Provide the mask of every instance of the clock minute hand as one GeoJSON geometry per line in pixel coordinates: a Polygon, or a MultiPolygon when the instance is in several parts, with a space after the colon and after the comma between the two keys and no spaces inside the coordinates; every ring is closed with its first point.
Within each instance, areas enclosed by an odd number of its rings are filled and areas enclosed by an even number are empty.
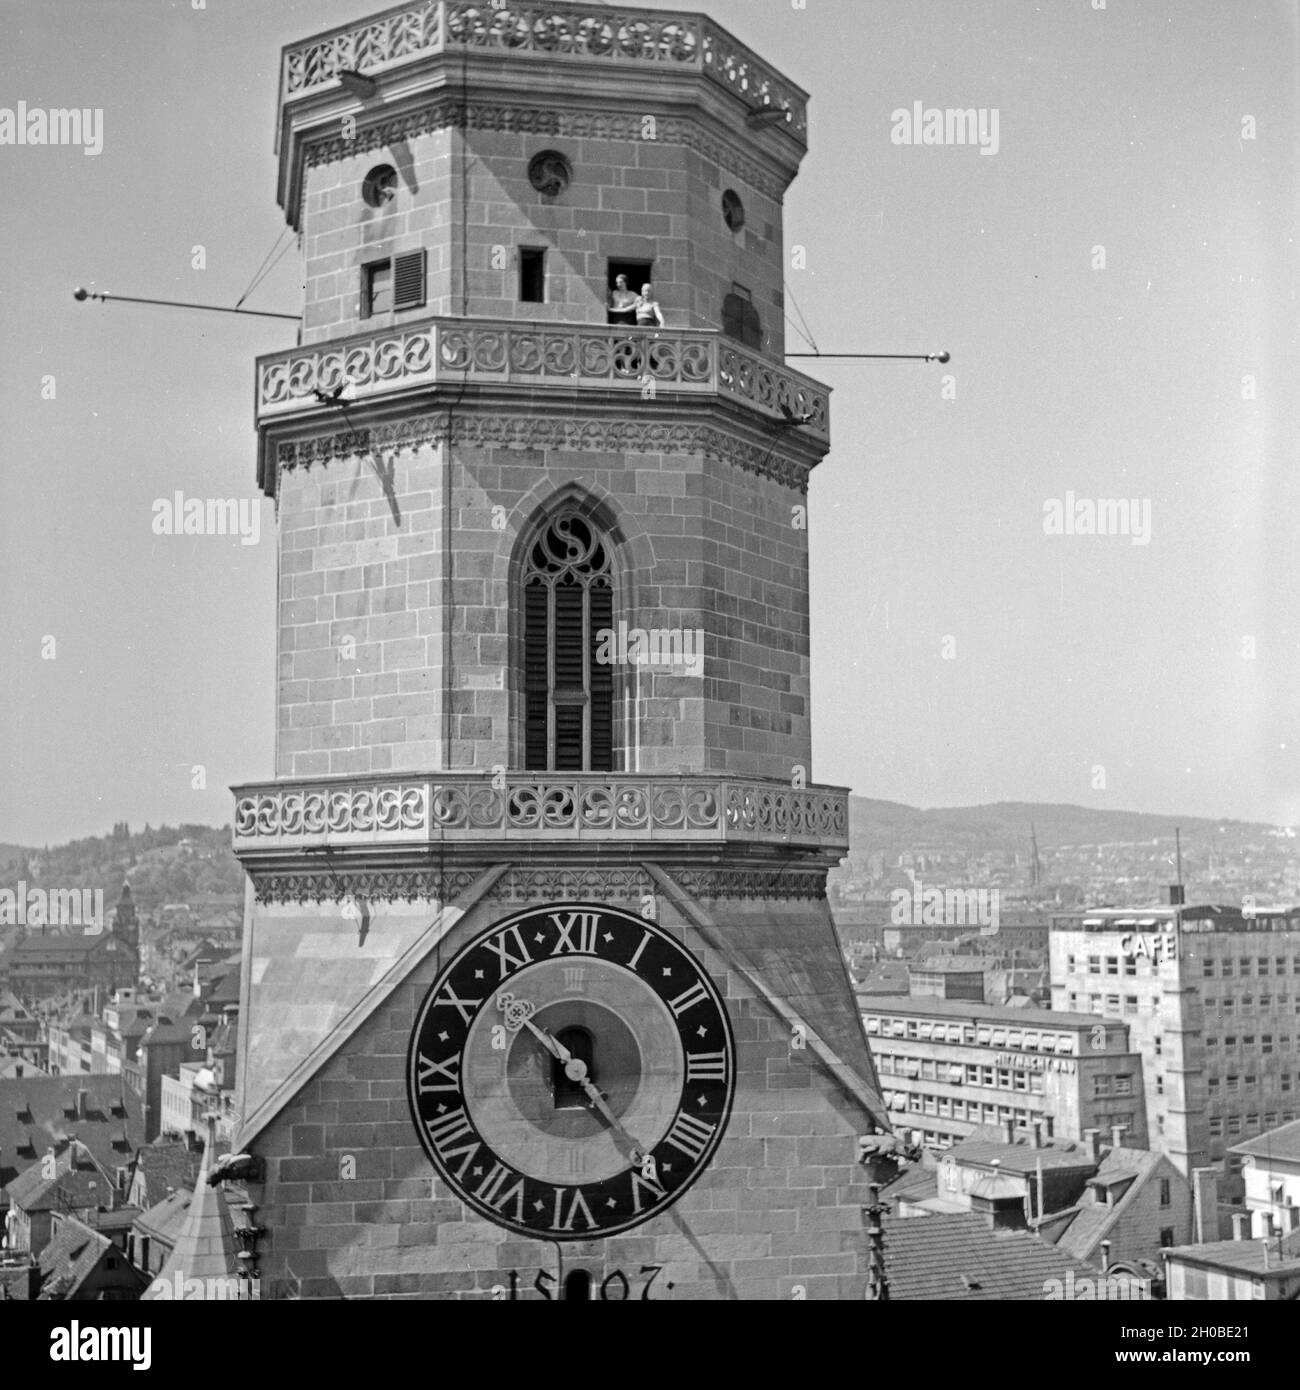
{"type": "Polygon", "coordinates": [[[521,1025],[527,1027],[551,1054],[564,1065],[567,1078],[582,1086],[593,1106],[600,1113],[612,1130],[630,1150],[634,1163],[648,1152],[626,1129],[609,1106],[604,1096],[590,1079],[585,1063],[574,1055],[551,1034],[533,1021],[534,1007],[530,1001],[517,999],[512,995],[504,994],[498,997],[498,1007],[506,1016],[506,1027],[516,1032],[521,1025]]]}
{"type": "Polygon", "coordinates": [[[639,1162],[648,1151],[629,1133],[609,1106],[603,1094],[585,1074],[585,1065],[579,1061],[578,1065],[583,1066],[583,1076],[571,1078],[577,1080],[587,1094],[593,1105],[597,1109],[611,1129],[631,1151],[632,1162],[639,1162]]]}
{"type": "Polygon", "coordinates": [[[590,1079],[586,1065],[581,1059],[577,1058],[550,1033],[533,1022],[531,1018],[525,1018],[525,1024],[564,1065],[566,1075],[568,1079],[582,1086],[592,1103],[611,1128],[638,1157],[645,1151],[625,1128],[608,1104],[604,1096],[590,1079]]]}

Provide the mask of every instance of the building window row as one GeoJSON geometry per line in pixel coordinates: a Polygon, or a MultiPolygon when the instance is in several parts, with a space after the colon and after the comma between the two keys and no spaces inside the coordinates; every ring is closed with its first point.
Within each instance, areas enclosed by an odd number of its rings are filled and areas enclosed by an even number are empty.
{"type": "Polygon", "coordinates": [[[1041,1095],[1044,1090],[1043,1073],[1017,1068],[1005,1068],[973,1063],[957,1063],[882,1053],[877,1053],[877,1065],[882,1074],[958,1085],[965,1084],[1041,1095]]]}
{"type": "Polygon", "coordinates": [[[1243,1115],[1212,1115],[1208,1121],[1208,1131],[1211,1139],[1234,1138],[1254,1135],[1276,1127],[1280,1123],[1291,1123],[1296,1117],[1295,1112],[1288,1111],[1268,1114],[1251,1113],[1243,1115]]]}
{"type": "MultiPolygon", "coordinates": [[[[1218,1035],[1205,1035],[1205,1048],[1210,1051],[1217,1050],[1220,1044],[1227,1049],[1233,1049],[1239,1046],[1245,1049],[1253,1051],[1257,1049],[1261,1055],[1270,1055],[1276,1052],[1291,1051],[1293,1039],[1291,1034],[1277,1034],[1265,1033],[1260,1035],[1250,1034],[1224,1034],[1221,1040],[1218,1035]]],[[[1300,1035],[1295,1040],[1300,1047],[1300,1035]]]]}
{"type": "MultiPolygon", "coordinates": [[[[1286,1010],[1292,1002],[1285,992],[1275,994],[1260,994],[1257,999],[1253,994],[1220,997],[1216,996],[1205,998],[1205,1009],[1223,1014],[1233,1014],[1239,1009],[1244,1013],[1257,1012],[1261,1010],[1286,1010]]],[[[1300,994],[1294,998],[1294,1011],[1300,1014],[1300,994]]]]}
{"type": "Polygon", "coordinates": [[[1292,956],[1224,958],[1217,960],[1211,956],[1203,960],[1203,974],[1204,978],[1265,977],[1272,975],[1300,975],[1300,955],[1292,956]]]}
{"type": "Polygon", "coordinates": [[[865,1031],[872,1036],[896,1037],[922,1041],[944,1042],[969,1046],[986,1046],[1003,1050],[1034,1051],[1050,1054],[1074,1054],[1074,1040],[1072,1035],[990,1025],[966,1025],[938,1020],[921,1020],[872,1014],[864,1014],[865,1031]]]}

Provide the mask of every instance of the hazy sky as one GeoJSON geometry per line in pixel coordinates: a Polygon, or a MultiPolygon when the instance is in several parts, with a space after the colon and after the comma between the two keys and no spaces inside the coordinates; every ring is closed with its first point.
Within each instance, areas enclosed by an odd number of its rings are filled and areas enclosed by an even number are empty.
{"type": "MultiPolygon", "coordinates": [[[[718,0],[708,11],[812,93],[809,154],[787,200],[786,249],[807,248],[788,284],[822,351],[951,351],[952,363],[795,363],[833,386],[831,452],[811,483],[814,777],[864,794],[929,806],[1021,799],[1281,821],[1300,820],[1296,271],[1298,14],[1295,0],[1042,0],[718,0]],[[894,144],[892,112],[914,106],[996,111],[998,148],[894,144]],[[1044,506],[1066,499],[1135,499],[1150,535],[1046,535],[1044,506]]],[[[293,345],[293,324],[73,302],[75,285],[233,305],[282,230],[272,149],[280,46],[381,7],[348,0],[75,0],[6,0],[0,7],[0,106],[103,108],[103,150],[0,145],[0,715],[4,757],[0,841],[39,843],[106,831],[113,822],[227,821],[230,784],[272,774],[275,557],[271,503],[262,503],[262,541],[152,535],[152,502],[172,495],[254,497],[253,356],[293,345]]],[[[298,312],[301,262],[291,248],[249,306],[298,312]]]]}

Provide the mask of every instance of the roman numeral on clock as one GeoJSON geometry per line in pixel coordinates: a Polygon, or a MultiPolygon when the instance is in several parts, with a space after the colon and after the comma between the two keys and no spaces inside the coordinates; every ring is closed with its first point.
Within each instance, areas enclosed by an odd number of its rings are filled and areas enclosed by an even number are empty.
{"type": "Polygon", "coordinates": [[[447,998],[435,997],[434,1002],[434,1007],[456,1007],[464,1022],[469,1022],[472,1016],[472,1011],[482,1003],[482,999],[462,999],[456,996],[449,984],[444,984],[441,991],[446,994],[447,998]]]}
{"type": "Polygon", "coordinates": [[[726,1051],[704,1053],[687,1054],[686,1059],[687,1066],[686,1081],[688,1085],[695,1082],[723,1082],[726,1076],[726,1051]]]}
{"type": "Polygon", "coordinates": [[[707,1001],[708,995],[702,983],[697,981],[694,985],[680,995],[667,1002],[674,1016],[679,1017],[688,1009],[697,1004],[707,1001]]]}
{"type": "Polygon", "coordinates": [[[460,1054],[454,1054],[445,1061],[439,1062],[430,1059],[420,1052],[418,1056],[419,1073],[417,1079],[417,1088],[421,1094],[445,1091],[459,1091],[460,1054]],[[431,1079],[435,1077],[443,1078],[436,1083],[431,1079]]]}
{"type": "Polygon", "coordinates": [[[595,913],[575,913],[569,913],[567,922],[562,922],[559,914],[550,914],[550,919],[559,934],[556,944],[551,954],[569,953],[595,954],[600,917],[595,913]]]}
{"type": "Polygon", "coordinates": [[[580,1188],[568,1188],[556,1187],[555,1191],[554,1210],[551,1228],[560,1231],[571,1231],[575,1229],[574,1223],[581,1214],[587,1229],[595,1229],[596,1224],[580,1188]]]}
{"type": "Polygon", "coordinates": [[[525,1219],[523,1210],[525,1183],[523,1178],[497,1161],[477,1189],[476,1195],[499,1212],[505,1213],[507,1204],[514,1203],[514,1219],[521,1222],[525,1219]],[[507,1189],[506,1185],[512,1177],[518,1179],[513,1186],[507,1189]]]}
{"type": "Polygon", "coordinates": [[[532,959],[517,926],[505,929],[493,938],[485,942],[486,947],[497,955],[500,967],[500,979],[504,980],[511,971],[530,963],[532,959]],[[513,953],[511,949],[512,943],[514,948],[513,953]]]}
{"type": "Polygon", "coordinates": [[[650,931],[644,931],[643,936],[628,964],[628,968],[634,970],[637,968],[637,963],[651,937],[650,931]]]}
{"type": "Polygon", "coordinates": [[[664,1142],[672,1145],[694,1161],[698,1161],[702,1156],[718,1126],[708,1124],[682,1111],[677,1117],[665,1138],[664,1142]]]}
{"type": "Polygon", "coordinates": [[[646,1193],[649,1197],[649,1205],[654,1206],[663,1200],[666,1195],[666,1190],[658,1184],[645,1180],[637,1170],[633,1169],[630,1174],[631,1180],[631,1194],[634,1213],[639,1214],[642,1210],[642,1196],[646,1193]]]}
{"type": "Polygon", "coordinates": [[[462,1162],[456,1172],[457,1179],[461,1179],[471,1159],[481,1146],[476,1138],[474,1129],[463,1108],[457,1108],[436,1119],[425,1121],[426,1129],[440,1157],[450,1166],[450,1159],[463,1155],[462,1162]]]}

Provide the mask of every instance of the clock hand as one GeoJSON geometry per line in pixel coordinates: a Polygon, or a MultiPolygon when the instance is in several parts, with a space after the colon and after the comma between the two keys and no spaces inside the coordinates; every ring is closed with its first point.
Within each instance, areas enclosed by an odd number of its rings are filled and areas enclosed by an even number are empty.
{"type": "Polygon", "coordinates": [[[625,1128],[608,1104],[604,1096],[586,1075],[585,1064],[578,1061],[583,1070],[583,1075],[570,1077],[581,1085],[591,1101],[594,1108],[597,1109],[611,1129],[631,1151],[630,1157],[633,1163],[640,1163],[648,1152],[625,1128]]]}
{"type": "Polygon", "coordinates": [[[582,1087],[595,1109],[599,1112],[611,1129],[631,1151],[632,1162],[639,1162],[648,1152],[625,1128],[608,1104],[604,1096],[589,1078],[586,1065],[582,1060],[576,1057],[548,1031],[536,1024],[530,1016],[536,1011],[530,1001],[518,999],[511,994],[503,993],[497,997],[497,1007],[506,1017],[506,1026],[511,1032],[525,1026],[537,1037],[551,1054],[564,1065],[566,1077],[582,1087]]]}

